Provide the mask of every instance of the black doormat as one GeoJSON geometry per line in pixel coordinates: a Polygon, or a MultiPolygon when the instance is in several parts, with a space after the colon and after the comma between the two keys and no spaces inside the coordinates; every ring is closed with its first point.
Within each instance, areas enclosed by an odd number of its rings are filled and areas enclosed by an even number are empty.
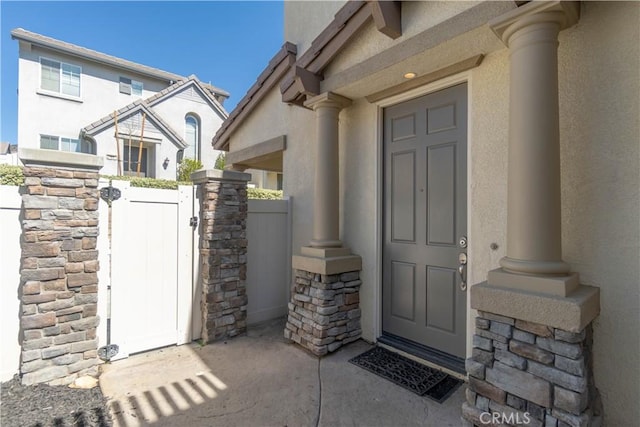
{"type": "Polygon", "coordinates": [[[376,347],[352,358],[349,362],[361,367],[398,385],[421,396],[427,396],[440,403],[450,396],[461,383],[461,381],[443,372],[424,365],[381,347],[376,347]]]}

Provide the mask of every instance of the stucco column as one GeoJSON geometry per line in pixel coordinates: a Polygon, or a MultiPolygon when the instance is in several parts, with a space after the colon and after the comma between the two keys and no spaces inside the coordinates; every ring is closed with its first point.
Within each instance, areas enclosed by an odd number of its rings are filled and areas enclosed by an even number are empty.
{"type": "Polygon", "coordinates": [[[315,167],[314,178],[314,207],[313,236],[309,246],[323,248],[341,247],[342,245],[339,239],[339,133],[338,119],[340,110],[350,105],[350,99],[328,92],[312,98],[305,102],[305,106],[314,109],[316,117],[315,167]]]}
{"type": "MultiPolygon", "coordinates": [[[[562,259],[561,236],[561,209],[558,80],[558,62],[557,57],[558,35],[561,30],[577,22],[579,9],[576,3],[542,2],[537,5],[501,18],[490,24],[510,50],[510,107],[509,130],[507,238],[507,255],[499,262],[505,272],[510,273],[545,276],[567,276],[570,268],[562,259]]],[[[571,280],[573,286],[577,285],[577,280],[571,280]]]]}

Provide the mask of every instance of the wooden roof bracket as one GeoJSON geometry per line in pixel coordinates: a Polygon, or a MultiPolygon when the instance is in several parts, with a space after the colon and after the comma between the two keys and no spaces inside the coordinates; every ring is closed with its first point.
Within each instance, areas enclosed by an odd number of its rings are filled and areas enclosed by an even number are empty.
{"type": "Polygon", "coordinates": [[[401,1],[369,0],[369,4],[371,8],[371,12],[377,29],[384,34],[393,39],[399,38],[402,34],[401,11],[401,1]]]}

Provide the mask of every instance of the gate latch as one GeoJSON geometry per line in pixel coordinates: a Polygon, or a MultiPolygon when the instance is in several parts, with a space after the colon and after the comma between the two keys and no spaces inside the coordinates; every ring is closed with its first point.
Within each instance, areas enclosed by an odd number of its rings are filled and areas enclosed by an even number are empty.
{"type": "Polygon", "coordinates": [[[190,226],[196,228],[198,224],[198,217],[196,216],[194,216],[190,218],[189,223],[190,226]]]}

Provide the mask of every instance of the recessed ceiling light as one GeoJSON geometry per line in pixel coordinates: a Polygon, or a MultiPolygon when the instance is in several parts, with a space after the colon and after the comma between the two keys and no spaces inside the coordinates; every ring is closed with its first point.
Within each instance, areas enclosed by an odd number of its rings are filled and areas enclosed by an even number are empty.
{"type": "Polygon", "coordinates": [[[412,72],[406,72],[408,73],[404,74],[404,78],[407,79],[412,79],[416,77],[416,73],[412,72]]]}

